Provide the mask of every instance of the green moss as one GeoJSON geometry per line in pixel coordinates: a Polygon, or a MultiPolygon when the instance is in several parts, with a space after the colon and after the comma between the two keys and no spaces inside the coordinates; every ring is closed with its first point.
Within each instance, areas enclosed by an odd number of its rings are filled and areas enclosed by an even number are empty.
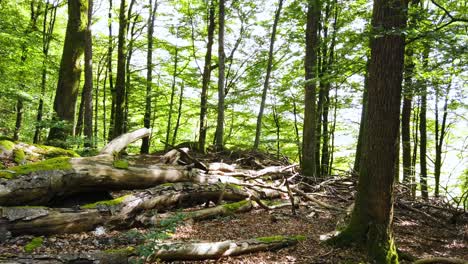
{"type": "Polygon", "coordinates": [[[158,186],[163,187],[170,187],[174,186],[174,183],[166,183],[162,184],[158,185],[158,186]]]}
{"type": "Polygon", "coordinates": [[[52,146],[48,146],[44,145],[35,144],[33,145],[40,149],[39,153],[43,155],[47,158],[62,157],[62,156],[73,157],[79,157],[81,156],[74,151],[52,146]]]}
{"type": "Polygon", "coordinates": [[[43,243],[43,238],[41,237],[34,237],[24,248],[25,252],[30,253],[34,251],[37,248],[41,247],[43,243]]]}
{"type": "Polygon", "coordinates": [[[113,162],[113,166],[118,169],[128,169],[129,165],[128,161],[123,159],[118,159],[120,160],[116,160],[113,162]]]}
{"type": "Polygon", "coordinates": [[[230,203],[222,205],[224,208],[231,212],[234,212],[240,208],[248,204],[250,202],[246,200],[243,200],[243,201],[232,203],[230,203]]]}
{"type": "Polygon", "coordinates": [[[278,236],[260,237],[255,239],[258,241],[264,243],[270,243],[281,242],[287,240],[291,240],[302,241],[306,239],[306,237],[301,235],[296,235],[298,236],[278,236]]]}
{"type": "Polygon", "coordinates": [[[123,202],[126,198],[130,196],[131,195],[127,195],[112,199],[114,200],[99,201],[94,203],[88,204],[81,206],[81,208],[89,209],[93,209],[99,206],[114,206],[119,204],[123,202]]]}
{"type": "Polygon", "coordinates": [[[134,254],[135,252],[135,248],[130,246],[129,246],[125,248],[113,249],[104,250],[105,253],[112,254],[123,254],[127,255],[134,254]]]}
{"type": "Polygon", "coordinates": [[[15,143],[9,140],[0,140],[0,147],[2,147],[5,151],[9,151],[13,150],[14,146],[15,148],[15,143]]]}
{"type": "Polygon", "coordinates": [[[25,161],[26,156],[23,150],[21,149],[16,149],[13,151],[14,157],[14,161],[18,164],[23,164],[25,161]]]}
{"type": "Polygon", "coordinates": [[[242,190],[243,188],[242,186],[235,184],[230,183],[228,184],[227,185],[227,186],[233,189],[238,190],[242,190]]]}
{"type": "Polygon", "coordinates": [[[10,179],[15,177],[15,176],[28,174],[32,172],[39,171],[65,170],[68,170],[72,168],[71,164],[69,163],[70,157],[58,157],[60,158],[55,158],[25,165],[20,166],[12,167],[7,170],[15,172],[13,173],[5,171],[0,171],[0,178],[5,178],[10,179]]]}

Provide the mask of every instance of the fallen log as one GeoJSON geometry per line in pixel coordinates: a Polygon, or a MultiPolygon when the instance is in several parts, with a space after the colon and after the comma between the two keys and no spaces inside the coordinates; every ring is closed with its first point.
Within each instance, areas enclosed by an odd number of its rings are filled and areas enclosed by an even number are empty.
{"type": "Polygon", "coordinates": [[[57,254],[59,255],[51,254],[16,254],[0,255],[0,263],[17,264],[28,264],[32,263],[37,264],[52,264],[75,263],[83,263],[118,264],[128,264],[130,257],[135,255],[135,249],[131,247],[121,249],[100,251],[93,251],[88,253],[66,254],[57,254]]]}
{"type": "Polygon", "coordinates": [[[135,141],[142,138],[150,136],[151,132],[151,129],[145,128],[140,128],[140,129],[124,134],[121,135],[110,142],[101,150],[100,154],[103,155],[114,155],[120,152],[130,144],[135,141]]]}
{"type": "Polygon", "coordinates": [[[227,256],[232,256],[256,252],[276,250],[286,247],[294,245],[306,238],[302,236],[273,236],[269,237],[263,237],[251,239],[234,241],[230,240],[219,242],[191,243],[189,242],[175,242],[161,243],[156,245],[152,255],[150,255],[148,259],[150,262],[160,260],[164,261],[187,260],[193,260],[216,259],[227,256]]]}
{"type": "MultiPolygon", "coordinates": [[[[30,234],[38,235],[64,233],[72,233],[92,230],[101,225],[116,228],[130,227],[136,224],[155,225],[165,217],[157,215],[147,219],[142,215],[145,211],[152,210],[163,212],[173,208],[183,208],[207,203],[211,201],[217,202],[221,199],[227,201],[239,201],[244,200],[250,196],[248,192],[234,185],[212,184],[196,184],[187,182],[185,183],[166,184],[133,194],[124,196],[111,200],[98,202],[71,209],[61,208],[52,208],[32,206],[6,207],[0,207],[0,229],[4,233],[8,232],[13,235],[30,234]]],[[[217,215],[223,215],[250,210],[252,206],[251,201],[244,201],[237,204],[227,204],[199,211],[185,213],[185,219],[204,219],[217,215]]],[[[258,197],[267,198],[259,192],[258,197]]]]}
{"type": "MultiPolygon", "coordinates": [[[[153,165],[149,168],[131,166],[126,169],[115,168],[112,164],[112,159],[107,156],[96,156],[88,158],[56,158],[32,164],[9,168],[10,172],[0,172],[0,205],[8,206],[17,205],[45,205],[55,197],[59,197],[86,191],[105,190],[142,189],[164,183],[189,181],[199,174],[197,170],[188,170],[182,166],[153,165]]],[[[209,180],[202,177],[201,181],[209,182],[209,180]]]]}

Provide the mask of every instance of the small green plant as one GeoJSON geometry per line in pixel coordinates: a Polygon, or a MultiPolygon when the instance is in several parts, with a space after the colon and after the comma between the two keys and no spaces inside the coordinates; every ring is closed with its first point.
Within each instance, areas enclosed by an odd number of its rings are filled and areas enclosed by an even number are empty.
{"type": "MultiPolygon", "coordinates": [[[[161,221],[159,227],[151,229],[148,233],[144,234],[139,234],[143,239],[143,243],[136,248],[137,254],[140,257],[133,262],[135,263],[143,263],[151,256],[156,245],[162,241],[170,238],[175,231],[177,226],[185,219],[185,215],[181,213],[177,213],[172,217],[161,221]]],[[[134,236],[138,236],[133,232],[127,235],[134,236]]]]}
{"type": "Polygon", "coordinates": [[[26,157],[25,152],[21,149],[14,149],[13,153],[14,155],[14,160],[17,164],[21,165],[24,164],[26,157]]]}
{"type": "Polygon", "coordinates": [[[26,244],[24,248],[25,252],[30,253],[34,251],[35,249],[41,247],[43,243],[43,238],[41,237],[35,237],[27,244],[26,244]]]}

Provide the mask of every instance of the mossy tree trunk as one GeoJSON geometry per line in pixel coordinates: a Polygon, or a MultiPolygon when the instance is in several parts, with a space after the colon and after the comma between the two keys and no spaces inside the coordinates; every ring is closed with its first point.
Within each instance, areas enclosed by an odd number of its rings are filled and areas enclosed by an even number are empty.
{"type": "Polygon", "coordinates": [[[365,135],[357,195],[354,208],[350,222],[343,232],[330,241],[344,245],[352,243],[366,247],[371,260],[377,263],[398,263],[398,257],[394,243],[391,230],[393,214],[393,190],[395,171],[395,161],[397,157],[396,146],[399,128],[399,119],[405,40],[402,32],[406,24],[406,7],[403,1],[397,0],[388,1],[380,0],[374,0],[373,18],[372,22],[374,37],[371,42],[371,58],[369,66],[368,107],[367,117],[365,121],[365,135]],[[394,29],[398,29],[396,34],[394,29]]]}
{"type": "Polygon", "coordinates": [[[84,52],[85,42],[85,35],[88,17],[88,4],[87,0],[68,0],[68,21],[63,51],[59,73],[59,78],[54,101],[54,119],[57,123],[50,129],[48,140],[49,144],[54,145],[63,144],[63,141],[66,140],[67,136],[72,135],[75,116],[75,107],[78,94],[81,72],[80,61],[84,52]]]}

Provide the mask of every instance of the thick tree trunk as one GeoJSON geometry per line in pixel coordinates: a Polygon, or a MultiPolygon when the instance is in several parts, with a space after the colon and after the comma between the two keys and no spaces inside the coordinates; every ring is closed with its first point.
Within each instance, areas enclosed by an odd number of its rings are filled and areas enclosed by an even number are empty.
{"type": "Polygon", "coordinates": [[[84,52],[86,26],[87,24],[87,17],[88,5],[86,0],[68,0],[68,21],[63,51],[59,73],[59,78],[54,101],[54,109],[55,115],[53,119],[56,122],[65,122],[62,124],[57,124],[50,129],[48,139],[49,145],[63,145],[68,135],[72,135],[75,117],[75,107],[78,94],[81,73],[80,60],[84,52]]]}
{"type": "Polygon", "coordinates": [[[263,90],[262,93],[261,102],[257,119],[255,137],[253,149],[258,149],[260,141],[262,125],[262,119],[266,101],[266,97],[268,92],[271,73],[273,68],[274,45],[276,38],[276,33],[279,20],[283,3],[284,0],[279,0],[277,9],[275,13],[275,16],[272,28],[272,33],[271,33],[269,50],[268,57],[266,73],[263,90]]]}
{"type": "Polygon", "coordinates": [[[359,132],[354,163],[353,170],[356,174],[360,171],[361,163],[361,158],[363,154],[362,148],[363,148],[364,143],[365,131],[366,133],[364,124],[367,117],[368,90],[369,72],[369,68],[370,60],[371,59],[367,58],[366,66],[366,70],[364,78],[364,86],[362,102],[362,107],[361,112],[359,132]]]}
{"type": "Polygon", "coordinates": [[[165,261],[186,260],[220,259],[219,258],[227,256],[232,256],[256,252],[263,251],[277,250],[281,248],[294,245],[306,238],[299,236],[295,237],[273,236],[271,237],[261,237],[253,239],[234,241],[231,240],[219,242],[192,243],[188,242],[172,242],[157,244],[154,249],[154,253],[150,257],[150,261],[161,260],[165,261]]]}
{"type": "Polygon", "coordinates": [[[126,73],[126,58],[127,54],[126,49],[127,25],[128,21],[128,17],[126,16],[127,8],[126,0],[121,0],[119,15],[119,28],[117,57],[117,75],[115,89],[116,100],[115,101],[114,123],[113,132],[112,138],[115,138],[122,134],[123,134],[124,122],[125,89],[126,73]]]}
{"type": "Polygon", "coordinates": [[[224,141],[223,137],[224,133],[224,122],[225,102],[224,104],[225,96],[225,55],[224,51],[225,11],[225,0],[218,0],[219,4],[219,14],[218,45],[218,58],[219,62],[218,73],[218,103],[217,120],[217,124],[215,136],[215,145],[217,150],[222,150],[223,148],[224,141]]]}
{"type": "Polygon", "coordinates": [[[209,10],[208,33],[208,40],[202,77],[202,86],[200,104],[200,114],[199,127],[200,125],[199,134],[199,151],[203,153],[205,152],[206,137],[207,129],[207,123],[206,119],[207,109],[207,104],[208,100],[207,96],[211,75],[211,62],[213,41],[214,37],[215,23],[215,5],[214,0],[211,0],[209,10]]]}
{"type": "Polygon", "coordinates": [[[395,146],[399,129],[402,73],[403,69],[405,40],[402,32],[406,25],[406,7],[403,1],[396,0],[392,1],[375,0],[374,4],[372,24],[375,36],[371,41],[371,58],[369,66],[368,107],[367,117],[365,123],[365,138],[359,178],[358,191],[350,222],[346,229],[331,241],[337,243],[346,244],[355,243],[366,246],[370,259],[377,263],[398,263],[398,257],[391,230],[393,214],[393,190],[395,171],[395,162],[397,155],[395,146]],[[384,33],[391,29],[398,29],[398,33],[384,33]]]}
{"type": "MultiPolygon", "coordinates": [[[[152,78],[153,64],[152,60],[153,52],[153,47],[154,39],[153,41],[154,25],[155,17],[158,4],[156,0],[155,1],[153,6],[152,0],[149,0],[149,7],[150,15],[148,19],[148,30],[147,37],[148,41],[147,48],[148,48],[147,55],[147,72],[145,106],[144,123],[144,127],[149,129],[151,124],[150,123],[151,119],[152,105],[152,78]]],[[[145,137],[142,142],[141,149],[141,154],[148,154],[150,146],[150,137],[145,137]]]]}
{"type": "Polygon", "coordinates": [[[308,0],[308,6],[306,32],[306,43],[305,66],[305,104],[304,115],[303,138],[303,156],[301,165],[303,174],[307,176],[316,176],[316,170],[315,150],[316,146],[316,101],[316,80],[317,50],[319,49],[318,32],[320,12],[320,0],[308,0]]]}

